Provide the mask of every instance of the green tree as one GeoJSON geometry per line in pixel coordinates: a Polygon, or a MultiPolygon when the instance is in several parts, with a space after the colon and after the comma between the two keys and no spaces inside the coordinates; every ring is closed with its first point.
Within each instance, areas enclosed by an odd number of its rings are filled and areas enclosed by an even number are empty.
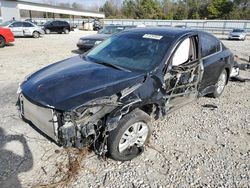
{"type": "Polygon", "coordinates": [[[234,5],[232,1],[228,0],[212,0],[212,2],[208,7],[208,13],[209,13],[208,17],[214,19],[228,19],[228,18],[230,14],[233,10],[234,5]]]}
{"type": "Polygon", "coordinates": [[[186,2],[182,1],[179,1],[175,4],[176,6],[173,18],[177,20],[187,19],[188,17],[188,8],[186,2]]]}
{"type": "Polygon", "coordinates": [[[104,5],[102,5],[104,6],[100,8],[100,11],[105,13],[105,16],[108,18],[113,18],[119,15],[119,11],[116,5],[113,5],[110,1],[106,1],[104,5]]]}
{"type": "Polygon", "coordinates": [[[170,0],[163,0],[162,3],[162,9],[163,17],[161,18],[166,19],[173,19],[174,14],[173,9],[174,11],[174,5],[172,1],[170,0]]]}
{"type": "Polygon", "coordinates": [[[73,2],[71,6],[71,7],[75,9],[82,10],[83,9],[83,5],[75,2],[73,2]]]}
{"type": "Polygon", "coordinates": [[[136,11],[136,7],[137,5],[135,1],[133,0],[125,0],[122,5],[122,11],[123,15],[127,18],[134,18],[136,17],[135,13],[136,11]]]}
{"type": "Polygon", "coordinates": [[[159,17],[161,10],[159,1],[155,0],[140,0],[140,2],[137,13],[138,17],[143,18],[155,19],[159,18],[159,17]]]}

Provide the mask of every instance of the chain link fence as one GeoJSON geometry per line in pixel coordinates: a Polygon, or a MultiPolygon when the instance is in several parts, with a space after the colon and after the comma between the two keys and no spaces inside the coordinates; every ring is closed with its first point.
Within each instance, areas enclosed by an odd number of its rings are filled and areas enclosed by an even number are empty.
{"type": "Polygon", "coordinates": [[[250,29],[250,20],[157,20],[137,19],[104,19],[104,24],[107,25],[111,24],[132,25],[141,25],[152,26],[173,27],[180,26],[193,28],[196,29],[201,29],[210,32],[221,34],[227,34],[234,28],[238,28],[245,29],[248,33],[249,35],[250,29]]]}

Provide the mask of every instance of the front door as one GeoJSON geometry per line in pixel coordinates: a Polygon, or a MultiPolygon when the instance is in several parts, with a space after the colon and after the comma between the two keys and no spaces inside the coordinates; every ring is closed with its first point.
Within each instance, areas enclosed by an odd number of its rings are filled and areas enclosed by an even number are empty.
{"type": "Polygon", "coordinates": [[[195,36],[186,37],[179,42],[175,48],[167,65],[164,78],[165,85],[166,99],[166,111],[169,112],[186,104],[192,101],[197,98],[198,94],[198,85],[202,77],[203,70],[202,65],[199,54],[199,48],[198,35],[193,35],[195,36]]]}
{"type": "Polygon", "coordinates": [[[23,23],[21,22],[15,22],[13,23],[9,26],[15,37],[16,36],[24,36],[23,31],[23,23]]]}

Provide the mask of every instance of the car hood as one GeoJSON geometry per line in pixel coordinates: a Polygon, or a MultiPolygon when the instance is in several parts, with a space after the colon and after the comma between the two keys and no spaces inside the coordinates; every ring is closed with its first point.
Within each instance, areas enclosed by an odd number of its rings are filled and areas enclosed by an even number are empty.
{"type": "Polygon", "coordinates": [[[0,26],[0,30],[3,31],[11,31],[10,28],[6,27],[0,26]]]}
{"type": "Polygon", "coordinates": [[[95,35],[90,35],[83,37],[82,37],[79,39],[86,40],[104,40],[110,37],[112,35],[106,34],[93,34],[95,35]]]}
{"type": "Polygon", "coordinates": [[[130,72],[113,68],[83,60],[81,56],[76,56],[48,66],[34,73],[23,82],[21,86],[22,93],[33,102],[59,110],[66,111],[73,109],[90,101],[99,98],[112,95],[118,93],[124,89],[144,81],[144,74],[142,73],[130,72]]]}

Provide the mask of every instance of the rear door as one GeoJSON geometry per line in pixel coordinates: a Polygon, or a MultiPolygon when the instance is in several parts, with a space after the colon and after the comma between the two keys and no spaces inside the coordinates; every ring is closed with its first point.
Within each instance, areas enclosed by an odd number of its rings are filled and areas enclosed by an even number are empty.
{"type": "Polygon", "coordinates": [[[222,45],[220,41],[218,39],[211,35],[206,33],[200,33],[201,49],[201,54],[203,62],[204,68],[204,73],[202,81],[200,90],[203,90],[207,88],[216,84],[222,70],[225,65],[225,58],[226,58],[222,52],[222,45]]]}
{"type": "Polygon", "coordinates": [[[65,26],[64,22],[62,21],[57,21],[57,32],[63,32],[63,30],[65,26]]]}
{"type": "Polygon", "coordinates": [[[24,36],[23,29],[23,23],[18,21],[16,22],[15,22],[11,24],[9,25],[11,26],[9,26],[15,37],[16,36],[24,36]]]}
{"type": "Polygon", "coordinates": [[[28,22],[23,22],[23,30],[24,36],[32,36],[33,32],[33,28],[34,28],[33,24],[32,24],[28,22]]]}
{"type": "Polygon", "coordinates": [[[196,99],[198,95],[198,84],[200,83],[202,76],[202,61],[200,60],[199,49],[199,41],[197,35],[193,35],[185,38],[180,41],[175,48],[167,65],[164,77],[166,97],[166,103],[167,111],[169,112],[186,104],[196,99]]]}

